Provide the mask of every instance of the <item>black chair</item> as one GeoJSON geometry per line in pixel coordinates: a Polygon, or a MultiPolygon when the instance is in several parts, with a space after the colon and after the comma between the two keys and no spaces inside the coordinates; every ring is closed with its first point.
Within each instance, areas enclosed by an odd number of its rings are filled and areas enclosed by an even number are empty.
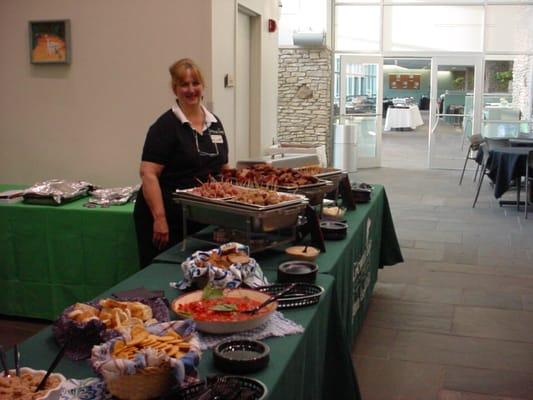
{"type": "Polygon", "coordinates": [[[527,163],[526,161],[525,182],[525,193],[526,197],[525,202],[525,219],[529,218],[528,217],[528,204],[531,197],[531,184],[533,181],[533,176],[529,173],[533,171],[533,151],[529,151],[528,156],[527,163]]]}
{"type": "Polygon", "coordinates": [[[490,151],[495,149],[500,148],[510,147],[510,143],[508,139],[485,138],[483,143],[479,147],[483,152],[483,158],[481,168],[481,175],[478,184],[475,197],[474,202],[472,207],[475,208],[484,176],[489,173],[489,167],[488,162],[490,151]]]}
{"type": "MultiPolygon", "coordinates": [[[[459,185],[461,186],[464,175],[466,167],[468,160],[476,160],[477,153],[481,144],[482,144],[484,140],[482,136],[478,134],[473,135],[469,138],[470,144],[466,156],[465,160],[460,179],[459,185]]],[[[474,183],[476,180],[480,165],[478,164],[476,167],[474,178],[474,183]]]]}

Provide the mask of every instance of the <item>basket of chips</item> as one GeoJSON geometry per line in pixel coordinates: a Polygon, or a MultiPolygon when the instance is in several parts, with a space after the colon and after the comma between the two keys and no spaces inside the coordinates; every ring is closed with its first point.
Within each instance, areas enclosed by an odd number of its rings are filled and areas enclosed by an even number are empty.
{"type": "Polygon", "coordinates": [[[85,359],[91,357],[91,350],[93,346],[121,335],[133,326],[148,326],[152,324],[169,321],[169,311],[166,303],[161,298],[153,299],[145,299],[141,301],[120,301],[115,299],[107,298],[99,301],[87,303],[77,303],[65,309],[58,319],[54,322],[53,329],[54,335],[60,346],[67,342],[66,356],[75,360],[85,359]]]}
{"type": "Polygon", "coordinates": [[[193,288],[203,289],[210,282],[218,288],[237,288],[243,284],[249,287],[263,286],[269,283],[268,282],[256,260],[249,256],[249,247],[242,244],[234,242],[230,242],[208,251],[198,251],[194,253],[184,261],[181,265],[183,271],[184,279],[176,286],[182,290],[193,288]]]}
{"type": "Polygon", "coordinates": [[[195,323],[189,319],[184,321],[174,321],[152,325],[148,327],[135,326],[122,336],[93,348],[91,358],[92,366],[103,378],[110,393],[119,399],[145,400],[160,397],[175,387],[198,382],[196,367],[199,363],[200,351],[199,342],[195,333],[195,323]]]}

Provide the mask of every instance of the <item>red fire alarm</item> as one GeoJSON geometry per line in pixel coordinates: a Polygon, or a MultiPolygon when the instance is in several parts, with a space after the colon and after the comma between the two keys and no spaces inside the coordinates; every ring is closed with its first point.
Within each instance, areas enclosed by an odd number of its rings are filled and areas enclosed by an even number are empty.
{"type": "Polygon", "coordinates": [[[273,19],[268,19],[268,31],[271,32],[275,32],[277,28],[277,24],[275,20],[273,19]]]}

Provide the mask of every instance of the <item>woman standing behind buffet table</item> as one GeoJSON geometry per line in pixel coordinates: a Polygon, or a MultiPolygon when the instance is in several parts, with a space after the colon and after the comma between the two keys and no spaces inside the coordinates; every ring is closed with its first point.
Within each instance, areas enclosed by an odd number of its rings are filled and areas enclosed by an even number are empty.
{"type": "MultiPolygon", "coordinates": [[[[149,129],[143,148],[140,170],[142,185],[135,204],[134,215],[141,268],[148,266],[157,254],[183,240],[182,217],[182,207],[173,202],[171,194],[177,189],[184,189],[197,186],[199,180],[204,181],[211,175],[217,175],[222,169],[227,167],[228,157],[228,144],[221,121],[209,111],[202,103],[205,81],[199,68],[191,59],[181,59],[170,66],[169,71],[172,79],[171,83],[173,92],[176,96],[176,104],[157,119],[149,129]]],[[[190,226],[189,232],[197,231],[201,226],[190,226]]]]}

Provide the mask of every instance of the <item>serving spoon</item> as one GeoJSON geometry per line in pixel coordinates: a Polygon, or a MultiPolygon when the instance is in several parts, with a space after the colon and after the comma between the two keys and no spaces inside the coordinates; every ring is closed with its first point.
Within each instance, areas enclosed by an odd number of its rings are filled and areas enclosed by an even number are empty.
{"type": "Polygon", "coordinates": [[[68,342],[65,342],[65,343],[57,355],[48,369],[46,373],[37,387],[35,391],[36,392],[40,391],[41,390],[45,387],[46,382],[50,375],[54,370],[57,366],[63,357],[65,353],[67,346],[68,342]]]}

